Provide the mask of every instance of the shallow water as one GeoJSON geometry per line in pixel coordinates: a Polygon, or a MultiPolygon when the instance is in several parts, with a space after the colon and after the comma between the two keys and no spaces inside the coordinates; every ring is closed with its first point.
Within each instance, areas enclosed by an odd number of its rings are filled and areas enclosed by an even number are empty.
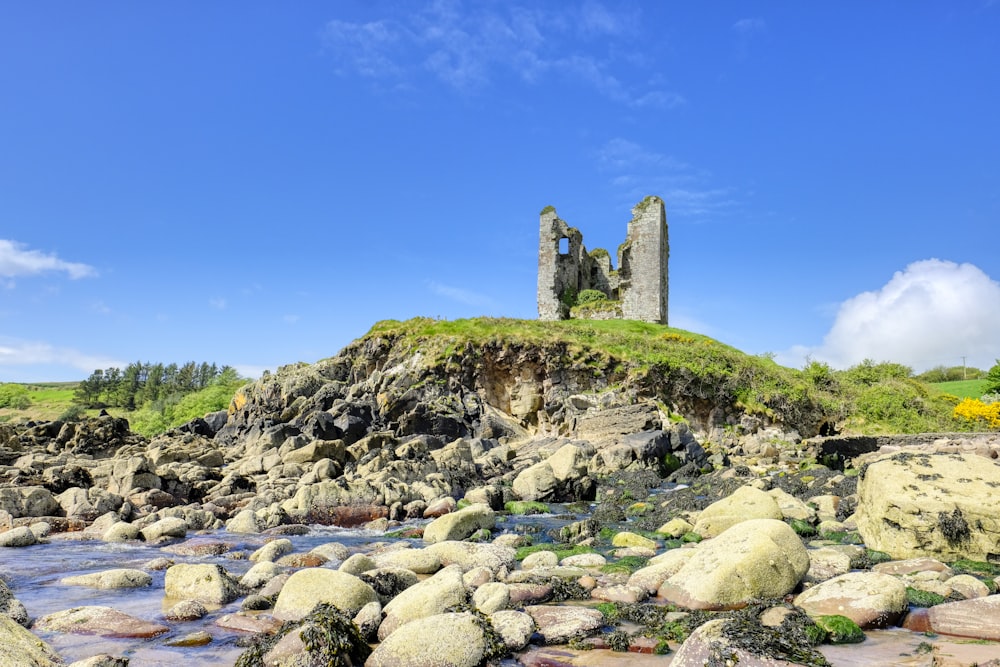
{"type": "MultiPolygon", "coordinates": [[[[268,540],[268,536],[234,534],[223,531],[204,531],[187,537],[224,542],[232,546],[229,553],[216,556],[182,556],[139,542],[110,544],[99,540],[79,540],[79,534],[59,534],[51,536],[50,542],[29,547],[0,549],[0,573],[33,619],[86,604],[107,606],[144,620],[161,623],[170,627],[170,632],[152,639],[118,639],[33,630],[69,662],[102,653],[128,656],[136,667],[173,667],[182,663],[210,667],[230,667],[244,649],[236,645],[236,640],[248,634],[222,628],[214,623],[221,616],[239,611],[242,599],[211,611],[205,618],[188,622],[166,622],[162,616],[177,600],[163,601],[165,571],[150,571],[153,581],[149,588],[106,590],[60,584],[61,578],[119,568],[145,569],[144,564],[162,556],[178,563],[217,563],[237,578],[254,565],[246,558],[268,540]],[[199,647],[171,647],[167,643],[198,631],[207,632],[212,638],[211,644],[199,647]]],[[[338,541],[353,553],[370,551],[376,543],[407,541],[418,547],[423,546],[423,540],[387,537],[383,532],[320,526],[313,526],[308,535],[282,536],[292,541],[294,553],[304,553],[321,544],[338,541]]],[[[581,518],[570,514],[546,514],[527,517],[506,517],[498,523],[496,532],[532,532],[536,542],[545,539],[544,532],[581,518]]],[[[418,521],[393,527],[392,531],[427,523],[418,521]]],[[[340,563],[330,562],[327,567],[337,567],[340,563]]]]}

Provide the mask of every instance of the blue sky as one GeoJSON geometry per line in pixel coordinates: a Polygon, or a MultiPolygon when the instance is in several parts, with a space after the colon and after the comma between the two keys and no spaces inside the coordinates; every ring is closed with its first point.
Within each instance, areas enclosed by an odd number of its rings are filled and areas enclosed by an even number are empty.
{"type": "Polygon", "coordinates": [[[866,357],[904,362],[920,370],[941,364],[990,366],[1000,353],[1000,258],[996,235],[1000,211],[1000,1],[839,3],[737,2],[441,2],[346,0],[338,2],[204,2],[2,3],[0,11],[0,381],[79,380],[95,368],[141,361],[210,361],[250,372],[330,356],[381,318],[493,316],[535,318],[538,212],[550,203],[593,247],[615,248],[623,240],[631,206],[648,193],[664,197],[670,229],[670,323],[800,367],[807,355],[843,367],[866,357]]]}

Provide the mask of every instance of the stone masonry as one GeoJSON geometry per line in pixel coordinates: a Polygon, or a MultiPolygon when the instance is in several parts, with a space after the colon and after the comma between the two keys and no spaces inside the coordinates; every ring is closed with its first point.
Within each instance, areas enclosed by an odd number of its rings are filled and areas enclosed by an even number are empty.
{"type": "Polygon", "coordinates": [[[546,207],[540,215],[538,290],[538,313],[541,320],[556,320],[573,318],[604,319],[631,319],[664,324],[668,324],[668,262],[669,254],[668,231],[663,201],[659,197],[647,196],[633,208],[625,242],[618,249],[617,270],[612,267],[610,253],[600,248],[587,252],[581,232],[560,219],[552,206],[546,207]],[[575,308],[577,296],[585,290],[597,290],[608,298],[589,308],[583,306],[575,308]]]}

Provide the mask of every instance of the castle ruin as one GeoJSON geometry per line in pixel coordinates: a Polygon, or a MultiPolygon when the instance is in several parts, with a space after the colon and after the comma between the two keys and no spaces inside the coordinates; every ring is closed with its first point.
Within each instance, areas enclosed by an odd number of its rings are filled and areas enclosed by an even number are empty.
{"type": "Polygon", "coordinates": [[[555,209],[549,206],[542,210],[540,217],[538,288],[538,311],[540,320],[583,319],[630,319],[663,324],[668,324],[668,262],[669,252],[668,233],[664,204],[659,197],[647,196],[633,208],[625,242],[617,249],[617,270],[612,267],[610,253],[602,248],[587,252],[581,232],[558,217],[555,209]]]}

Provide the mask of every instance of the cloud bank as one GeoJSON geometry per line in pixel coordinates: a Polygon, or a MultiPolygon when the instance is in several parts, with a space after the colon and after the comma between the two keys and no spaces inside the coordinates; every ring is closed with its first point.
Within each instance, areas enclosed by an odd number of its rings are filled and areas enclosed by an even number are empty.
{"type": "Polygon", "coordinates": [[[988,369],[1000,355],[1000,284],[972,264],[929,259],[913,263],[897,273],[879,290],[861,293],[841,304],[834,323],[818,347],[797,346],[779,355],[779,362],[792,366],[801,366],[806,356],[842,368],[856,364],[867,358],[877,361],[893,361],[913,367],[918,372],[940,365],[951,366],[960,365],[964,356],[968,365],[988,369]]]}
{"type": "Polygon", "coordinates": [[[0,276],[8,278],[34,275],[54,271],[67,273],[71,279],[77,279],[97,275],[96,269],[83,263],[68,262],[60,259],[54,254],[48,254],[35,250],[29,250],[22,244],[12,240],[0,239],[0,276]]]}
{"type": "Polygon", "coordinates": [[[47,365],[72,367],[88,375],[95,370],[111,367],[124,367],[126,364],[120,360],[105,356],[85,353],[71,348],[57,347],[47,343],[38,341],[26,341],[0,337],[0,368],[25,367],[47,365]]]}

